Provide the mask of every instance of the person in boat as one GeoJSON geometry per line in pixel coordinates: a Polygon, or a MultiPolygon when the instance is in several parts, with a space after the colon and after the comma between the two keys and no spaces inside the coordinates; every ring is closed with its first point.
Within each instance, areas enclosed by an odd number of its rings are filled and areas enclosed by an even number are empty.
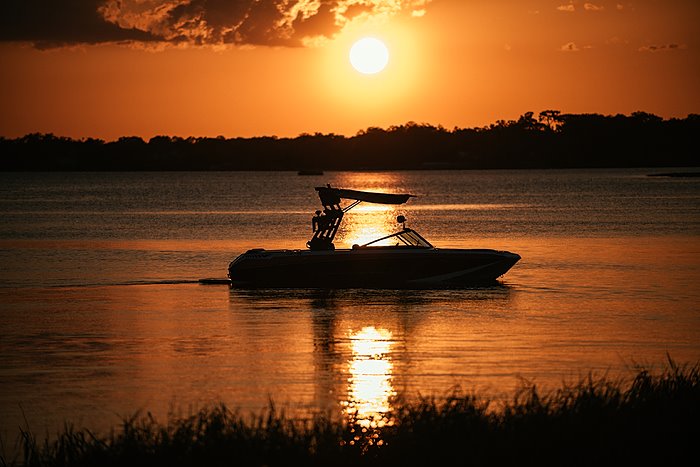
{"type": "Polygon", "coordinates": [[[323,212],[319,210],[315,211],[315,216],[312,217],[312,232],[316,232],[320,230],[324,230],[329,228],[335,219],[342,215],[342,211],[340,210],[329,209],[325,208],[323,212]]]}
{"type": "Polygon", "coordinates": [[[333,250],[335,247],[332,242],[332,233],[337,227],[336,223],[343,217],[343,211],[338,207],[332,206],[331,208],[327,207],[322,211],[317,210],[312,218],[312,230],[314,234],[313,238],[306,244],[311,250],[333,250]]]}
{"type": "Polygon", "coordinates": [[[315,216],[312,217],[312,232],[315,232],[314,233],[318,230],[319,230],[321,222],[324,220],[321,216],[322,212],[320,210],[316,210],[315,212],[315,216]]]}

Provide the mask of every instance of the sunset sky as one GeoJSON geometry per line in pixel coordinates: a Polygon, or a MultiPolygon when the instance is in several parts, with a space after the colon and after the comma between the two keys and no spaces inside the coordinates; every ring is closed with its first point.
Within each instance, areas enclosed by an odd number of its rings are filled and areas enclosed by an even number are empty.
{"type": "Polygon", "coordinates": [[[501,119],[515,119],[524,112],[554,109],[567,113],[629,114],[640,110],[668,118],[700,112],[700,0],[560,0],[116,0],[2,0],[0,16],[0,136],[15,137],[34,132],[112,140],[124,135],[151,136],[289,136],[317,132],[350,135],[371,126],[387,127],[412,121],[450,128],[484,126],[501,119]],[[351,44],[367,35],[382,40],[390,53],[385,70],[368,76],[353,69],[348,57],[351,44]]]}

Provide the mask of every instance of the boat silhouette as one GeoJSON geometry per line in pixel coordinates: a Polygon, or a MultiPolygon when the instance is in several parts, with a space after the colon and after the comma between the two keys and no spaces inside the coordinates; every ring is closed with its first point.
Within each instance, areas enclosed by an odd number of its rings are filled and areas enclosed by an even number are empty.
{"type": "Polygon", "coordinates": [[[405,203],[414,195],[379,193],[327,187],[315,187],[324,209],[317,211],[312,219],[313,236],[307,243],[307,249],[279,250],[251,249],[230,262],[228,273],[232,287],[358,288],[405,288],[465,286],[492,283],[509,270],[521,257],[514,253],[489,249],[456,249],[435,247],[415,230],[406,227],[404,215],[396,219],[403,226],[399,231],[361,245],[354,245],[349,249],[336,249],[333,241],[345,213],[362,202],[397,205],[405,203]],[[343,199],[352,201],[346,207],[340,207],[343,199]]]}

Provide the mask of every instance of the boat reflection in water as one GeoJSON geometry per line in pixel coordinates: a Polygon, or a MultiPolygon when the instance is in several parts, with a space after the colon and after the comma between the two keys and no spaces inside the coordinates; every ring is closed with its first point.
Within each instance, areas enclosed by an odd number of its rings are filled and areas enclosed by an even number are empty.
{"type": "Polygon", "coordinates": [[[369,326],[350,335],[352,358],[348,363],[348,385],[347,400],[342,402],[344,406],[344,412],[351,422],[362,427],[364,433],[368,429],[381,428],[391,423],[388,417],[391,410],[390,400],[397,395],[392,385],[393,364],[391,360],[392,334],[389,330],[369,326]]]}
{"type": "Polygon", "coordinates": [[[498,371],[500,362],[490,354],[502,355],[502,341],[493,341],[494,330],[507,331],[494,325],[509,325],[513,322],[504,311],[511,307],[514,297],[511,289],[503,284],[488,287],[443,290],[361,289],[230,289],[230,301],[234,327],[247,338],[240,340],[252,363],[244,373],[236,372],[236,379],[255,382],[259,387],[272,387],[277,379],[285,382],[275,387],[277,403],[292,400],[296,406],[290,411],[301,417],[310,417],[309,408],[318,408],[332,417],[343,419],[354,432],[353,444],[384,444],[384,430],[394,424],[397,416],[397,401],[416,402],[421,394],[440,394],[457,381],[472,386],[489,384],[494,387],[504,387],[504,382],[515,384],[512,375],[481,373],[483,368],[493,365],[498,371]],[[458,348],[459,356],[454,356],[454,348],[458,348]],[[274,367],[274,372],[260,370],[274,367]]]}

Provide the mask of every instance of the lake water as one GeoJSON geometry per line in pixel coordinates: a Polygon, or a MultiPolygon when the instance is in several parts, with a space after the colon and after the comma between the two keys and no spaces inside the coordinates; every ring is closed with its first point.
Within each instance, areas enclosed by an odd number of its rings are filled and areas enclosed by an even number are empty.
{"type": "Polygon", "coordinates": [[[270,398],[296,415],[321,410],[368,420],[385,417],[396,396],[444,395],[454,386],[498,398],[508,394],[524,380],[549,388],[588,375],[628,376],[636,364],[663,367],[667,354],[680,363],[700,362],[700,178],[658,178],[646,174],[665,170],[616,170],[334,173],[315,178],[289,173],[104,173],[0,174],[0,435],[10,445],[23,425],[39,433],[55,433],[66,421],[103,432],[137,410],[150,411],[163,421],[169,412],[184,413],[220,401],[246,412],[266,407],[270,398]],[[311,233],[311,216],[320,205],[312,187],[328,183],[345,188],[416,194],[404,207],[361,205],[347,215],[337,243],[343,247],[394,230],[397,213],[438,247],[496,248],[519,253],[523,259],[503,277],[501,286],[456,290],[241,290],[197,283],[198,278],[225,277],[229,261],[249,248],[303,248],[311,233]]]}

